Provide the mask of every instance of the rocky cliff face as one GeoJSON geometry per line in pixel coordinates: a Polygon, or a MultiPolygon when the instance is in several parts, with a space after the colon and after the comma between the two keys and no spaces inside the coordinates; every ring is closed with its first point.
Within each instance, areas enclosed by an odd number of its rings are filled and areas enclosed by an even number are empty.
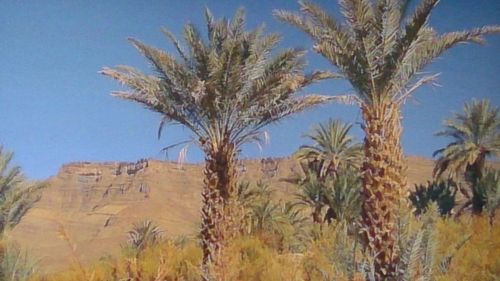
{"type": "Polygon", "coordinates": [[[62,198],[66,198],[61,204],[62,209],[75,209],[84,212],[90,212],[98,210],[102,207],[111,204],[124,204],[131,202],[147,199],[149,195],[149,188],[143,176],[149,164],[149,160],[141,160],[135,163],[127,163],[123,162],[94,164],[85,162],[68,164],[63,166],[57,178],[64,182],[73,183],[69,185],[63,185],[60,190],[62,198]]]}
{"type": "MultiPolygon", "coordinates": [[[[134,163],[116,162],[96,163],[82,162],[65,164],[56,176],[48,180],[49,185],[43,192],[43,196],[27,214],[9,236],[30,251],[35,257],[40,259],[41,267],[47,270],[56,270],[68,266],[76,259],[85,262],[95,261],[104,255],[117,253],[124,242],[133,222],[149,219],[160,225],[167,236],[188,235],[197,235],[199,212],[201,205],[200,194],[202,183],[202,165],[185,165],[181,168],[175,163],[152,160],[140,160],[134,163]]],[[[298,165],[289,159],[246,160],[239,168],[242,177],[253,182],[261,178],[277,190],[278,196],[289,196],[295,191],[294,187],[280,180],[290,176],[298,165]]],[[[425,181],[431,177],[432,161],[418,158],[409,158],[409,175],[411,184],[425,181]]]]}

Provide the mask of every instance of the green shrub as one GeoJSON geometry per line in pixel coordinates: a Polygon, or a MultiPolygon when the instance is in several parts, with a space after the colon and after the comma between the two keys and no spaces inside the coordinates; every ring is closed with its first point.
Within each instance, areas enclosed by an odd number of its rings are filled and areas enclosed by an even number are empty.
{"type": "Polygon", "coordinates": [[[409,198],[412,204],[415,209],[415,213],[419,215],[425,212],[431,202],[437,203],[439,209],[440,215],[449,215],[452,211],[456,204],[456,196],[458,189],[457,184],[453,180],[449,179],[444,181],[428,181],[427,184],[416,185],[414,191],[410,192],[409,198]]]}

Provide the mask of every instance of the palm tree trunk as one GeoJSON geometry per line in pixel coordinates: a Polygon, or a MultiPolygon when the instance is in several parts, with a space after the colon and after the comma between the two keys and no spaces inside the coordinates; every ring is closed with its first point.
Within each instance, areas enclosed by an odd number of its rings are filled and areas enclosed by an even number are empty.
{"type": "Polygon", "coordinates": [[[468,164],[465,171],[465,179],[469,184],[472,187],[476,185],[477,183],[482,177],[483,172],[485,164],[485,160],[486,156],[482,153],[481,153],[472,164],[468,164]]]}
{"type": "Polygon", "coordinates": [[[472,196],[471,200],[472,204],[472,213],[479,216],[482,212],[485,204],[485,199],[482,192],[478,188],[478,182],[482,179],[486,156],[482,152],[472,164],[467,164],[464,177],[469,186],[470,190],[472,190],[472,196]]]}
{"type": "Polygon", "coordinates": [[[223,251],[227,240],[234,236],[237,232],[236,228],[238,224],[235,218],[237,204],[235,196],[236,184],[236,157],[234,146],[230,145],[225,145],[215,150],[205,150],[206,154],[204,176],[204,187],[202,193],[202,222],[201,231],[203,254],[203,262],[202,267],[204,280],[209,281],[217,280],[218,281],[224,280],[225,265],[223,251]]]}
{"type": "Polygon", "coordinates": [[[407,183],[406,169],[407,165],[404,158],[400,141],[402,129],[401,124],[400,109],[398,105],[393,103],[387,103],[362,107],[366,136],[364,141],[365,161],[363,165],[362,216],[366,246],[375,257],[375,271],[377,280],[385,280],[394,276],[398,259],[398,253],[395,236],[396,224],[395,217],[397,208],[402,192],[405,188],[407,183]]]}
{"type": "Polygon", "coordinates": [[[323,206],[319,205],[316,205],[312,213],[313,221],[316,225],[317,224],[321,225],[323,223],[323,219],[321,215],[322,209],[323,206]]]}

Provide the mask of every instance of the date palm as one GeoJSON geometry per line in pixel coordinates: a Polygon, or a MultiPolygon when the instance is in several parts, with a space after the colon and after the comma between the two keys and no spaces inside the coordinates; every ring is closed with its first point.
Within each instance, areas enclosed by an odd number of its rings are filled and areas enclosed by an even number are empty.
{"type": "Polygon", "coordinates": [[[300,187],[300,191],[297,195],[300,202],[311,207],[313,222],[319,224],[323,224],[322,211],[327,204],[326,196],[328,192],[329,183],[334,182],[339,175],[349,169],[358,169],[362,160],[362,146],[354,141],[356,140],[349,135],[352,125],[343,123],[342,121],[330,119],[327,124],[319,124],[309,133],[305,135],[313,141],[313,145],[302,145],[294,155],[295,158],[299,160],[302,173],[298,173],[288,180],[300,187]]]}
{"type": "Polygon", "coordinates": [[[500,123],[499,108],[491,106],[488,100],[473,101],[464,105],[464,114],[454,113],[454,119],[449,119],[444,121],[445,130],[439,132],[435,135],[452,138],[452,142],[442,149],[435,151],[434,156],[440,155],[435,164],[434,173],[434,177],[440,177],[445,174],[452,177],[463,176],[472,192],[472,196],[465,189],[461,191],[468,197],[472,197],[467,202],[460,210],[458,214],[467,207],[471,205],[474,213],[481,213],[484,204],[483,203],[482,195],[477,186],[482,179],[485,168],[486,160],[490,157],[498,157],[500,154],[500,123]]]}
{"type": "Polygon", "coordinates": [[[325,177],[328,173],[335,177],[342,169],[355,168],[359,168],[362,158],[362,148],[361,144],[356,143],[354,138],[348,134],[353,125],[349,124],[345,124],[339,120],[330,119],[326,125],[320,124],[310,133],[305,135],[314,142],[313,145],[302,145],[294,155],[297,159],[309,162],[315,162],[319,163],[319,177],[325,177]]]}
{"type": "Polygon", "coordinates": [[[13,152],[5,152],[2,146],[0,144],[0,241],[5,231],[10,229],[19,223],[21,219],[32,206],[40,197],[40,189],[44,186],[41,184],[28,182],[22,173],[20,167],[16,166],[11,166],[11,161],[13,157],[13,152]]]}
{"type": "Polygon", "coordinates": [[[146,221],[138,222],[133,224],[133,228],[128,232],[128,244],[139,253],[145,249],[159,243],[162,238],[162,230],[151,221],[145,220],[146,221]]]}
{"type": "Polygon", "coordinates": [[[481,178],[485,167],[485,162],[488,157],[496,157],[500,156],[500,109],[491,105],[488,100],[473,101],[464,105],[463,114],[459,113],[454,113],[454,119],[449,119],[444,121],[445,130],[439,132],[435,135],[452,138],[452,142],[445,147],[436,151],[433,156],[439,155],[434,171],[434,175],[438,177],[448,172],[453,177],[464,174],[467,181],[472,185],[481,178]]]}
{"type": "Polygon", "coordinates": [[[329,222],[333,220],[344,221],[352,223],[358,220],[360,216],[361,210],[360,189],[361,191],[361,179],[358,170],[346,170],[337,177],[327,181],[327,189],[325,201],[328,207],[328,210],[325,216],[325,220],[329,222]]]}
{"type": "Polygon", "coordinates": [[[328,191],[327,188],[325,178],[320,179],[317,174],[315,170],[310,169],[303,172],[306,175],[298,175],[288,181],[293,183],[297,185],[300,190],[295,195],[300,205],[301,204],[310,207],[312,211],[311,212],[313,223],[321,225],[324,221],[322,215],[324,206],[327,206],[327,201],[326,199],[328,191]]]}
{"type": "Polygon", "coordinates": [[[237,217],[231,210],[235,210],[236,171],[239,151],[243,143],[260,140],[262,128],[287,116],[325,102],[331,98],[316,95],[296,96],[297,91],[318,80],[337,77],[327,72],[303,73],[304,63],[303,50],[289,49],[276,52],[275,48],[281,37],[276,34],[264,35],[262,27],[246,32],[244,11],[239,10],[231,21],[225,19],[215,20],[208,8],[205,13],[207,31],[206,38],[191,23],[185,26],[183,32],[185,44],[181,44],[170,31],[164,30],[166,37],[171,40],[178,53],[178,57],[133,39],[129,40],[151,64],[155,75],[148,75],[130,67],[104,68],[101,73],[117,80],[130,88],[131,92],[114,92],[113,96],[139,103],[163,116],[160,129],[167,123],[179,123],[189,129],[194,136],[192,141],[198,145],[205,154],[204,185],[202,192],[202,224],[203,268],[206,279],[222,279],[223,265],[220,258],[226,236],[235,232],[234,226],[238,226],[237,217]]]}
{"type": "Polygon", "coordinates": [[[401,197],[401,192],[407,185],[406,165],[401,146],[401,107],[414,92],[424,84],[431,83],[436,79],[436,75],[422,75],[422,69],[446,51],[460,43],[471,42],[480,43],[484,42],[484,35],[500,31],[499,26],[487,26],[466,31],[438,34],[429,24],[429,16],[440,0],[421,0],[414,12],[408,11],[409,0],[339,0],[341,12],[344,18],[342,23],[318,6],[308,1],[300,1],[300,13],[284,11],[275,11],[276,17],[296,27],[309,35],[314,42],[314,50],[330,61],[352,85],[355,91],[355,95],[343,97],[345,101],[359,105],[364,122],[365,139],[364,144],[365,160],[363,166],[363,204],[362,211],[365,241],[368,248],[375,256],[375,269],[378,280],[384,280],[394,275],[398,258],[398,252],[395,241],[395,209],[401,197]]]}

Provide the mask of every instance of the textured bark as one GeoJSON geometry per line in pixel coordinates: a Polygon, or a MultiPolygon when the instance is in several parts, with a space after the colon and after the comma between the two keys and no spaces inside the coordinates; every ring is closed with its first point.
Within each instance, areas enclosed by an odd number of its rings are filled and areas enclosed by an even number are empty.
{"type": "Polygon", "coordinates": [[[482,178],[485,164],[485,161],[486,157],[484,153],[480,153],[472,164],[469,164],[466,166],[465,173],[464,177],[468,184],[472,187],[477,184],[478,181],[482,178]]]}
{"type": "Polygon", "coordinates": [[[321,224],[323,223],[323,219],[321,215],[322,211],[322,207],[321,205],[317,205],[314,209],[312,213],[313,222],[316,224],[321,224]]]}
{"type": "Polygon", "coordinates": [[[377,280],[388,280],[394,275],[398,258],[395,233],[396,229],[396,210],[403,191],[407,186],[406,164],[403,154],[400,139],[402,130],[399,106],[393,103],[364,106],[362,110],[365,126],[365,132],[366,136],[364,141],[365,159],[363,166],[363,183],[362,196],[363,200],[362,211],[362,218],[364,234],[366,245],[375,258],[375,271],[377,280]]]}
{"type": "Polygon", "coordinates": [[[224,274],[225,270],[224,253],[224,247],[227,242],[236,232],[234,229],[237,224],[234,218],[236,211],[236,199],[234,195],[236,188],[236,157],[234,146],[230,145],[225,145],[215,149],[205,149],[206,154],[204,176],[205,176],[202,194],[202,223],[201,230],[203,254],[203,262],[202,267],[204,280],[217,281],[225,280],[224,274]]]}

